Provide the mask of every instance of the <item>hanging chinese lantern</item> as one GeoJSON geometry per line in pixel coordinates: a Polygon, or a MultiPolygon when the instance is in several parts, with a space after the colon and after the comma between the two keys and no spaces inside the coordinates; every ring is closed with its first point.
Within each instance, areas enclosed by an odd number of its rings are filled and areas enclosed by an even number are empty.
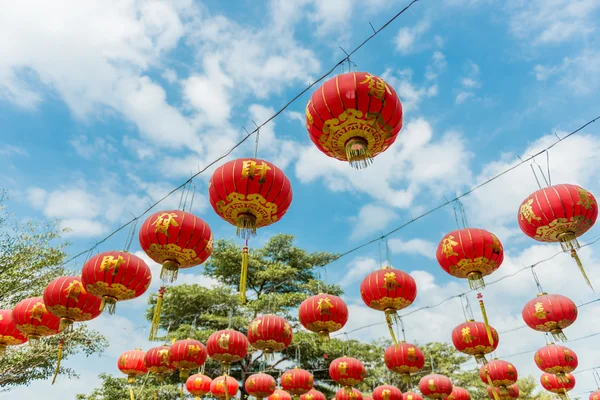
{"type": "Polygon", "coordinates": [[[121,301],[133,299],[138,297],[145,293],[151,282],[152,275],[150,269],[142,259],[128,252],[122,251],[110,251],[101,253],[92,257],[83,265],[82,272],[82,283],[86,290],[91,294],[102,298],[101,308],[106,309],[109,314],[114,314],[117,301],[121,301]]]}
{"type": "Polygon", "coordinates": [[[576,382],[574,376],[570,373],[566,375],[563,379],[559,379],[556,375],[545,373],[543,373],[540,379],[540,381],[545,390],[557,394],[560,398],[564,400],[568,400],[569,396],[568,396],[567,392],[571,390],[575,387],[576,382]]]}
{"type": "Polygon", "coordinates": [[[199,373],[190,376],[186,382],[186,387],[189,393],[195,396],[195,400],[200,400],[201,397],[205,395],[211,391],[211,387],[212,379],[204,374],[199,373]]]}
{"type": "Polygon", "coordinates": [[[260,400],[268,397],[275,393],[276,386],[276,382],[274,378],[270,375],[263,373],[259,373],[251,375],[246,379],[245,386],[246,392],[250,395],[260,400]]]}
{"type": "Polygon", "coordinates": [[[318,333],[320,338],[327,341],[330,333],[340,330],[346,323],[348,319],[348,308],[342,299],[336,296],[327,294],[320,294],[310,297],[302,302],[299,307],[299,319],[302,325],[310,331],[318,333]]]}
{"type": "Polygon", "coordinates": [[[515,384],[518,378],[518,373],[514,365],[503,360],[495,359],[481,366],[479,374],[482,381],[490,386],[497,387],[507,387],[513,384],[515,384]]]}
{"type": "Polygon", "coordinates": [[[304,394],[309,392],[313,387],[314,382],[313,375],[307,371],[303,369],[298,368],[294,368],[286,371],[281,377],[281,385],[283,389],[292,395],[294,399],[299,400],[299,397],[304,394]]]}
{"type": "Polygon", "coordinates": [[[207,352],[205,346],[199,341],[191,339],[187,339],[185,340],[180,340],[176,341],[170,346],[169,353],[169,363],[175,367],[175,368],[180,370],[180,378],[185,381],[189,376],[190,370],[200,368],[205,363],[207,356],[207,352]]]}
{"type": "Polygon", "coordinates": [[[59,331],[69,330],[74,322],[82,322],[92,320],[100,315],[102,299],[87,292],[82,283],[80,277],[64,276],[55,279],[48,284],[43,293],[43,299],[46,306],[47,310],[60,319],[59,331]]]}
{"type": "Polygon", "coordinates": [[[523,319],[530,328],[542,332],[550,332],[556,341],[566,341],[567,339],[562,330],[571,325],[577,319],[578,311],[577,307],[573,301],[566,297],[561,295],[549,295],[545,293],[540,293],[536,298],[529,301],[524,307],[522,313],[523,319]]]}
{"type": "Polygon", "coordinates": [[[424,355],[418,346],[404,342],[400,342],[387,348],[384,355],[384,360],[387,368],[393,372],[401,374],[404,382],[406,383],[410,382],[410,375],[419,372],[424,366],[425,362],[424,355]]]}
{"type": "Polygon", "coordinates": [[[488,397],[492,399],[499,400],[508,400],[517,399],[519,396],[519,390],[518,385],[514,384],[507,387],[493,387],[489,386],[487,387],[488,397]]]}
{"type": "Polygon", "coordinates": [[[306,108],[306,126],[310,138],[319,150],[328,156],[343,161],[348,161],[353,168],[361,169],[371,164],[374,157],[383,152],[394,143],[402,127],[403,119],[402,105],[395,91],[381,78],[365,72],[352,72],[339,75],[327,81],[314,92],[306,108]]]}
{"type": "MultiPolygon", "coordinates": [[[[373,396],[371,395],[363,395],[363,400],[373,400],[373,396]]],[[[402,400],[402,396],[401,399],[402,400]]]]}
{"type": "Polygon", "coordinates": [[[288,322],[283,318],[276,315],[268,314],[255,318],[249,325],[247,336],[249,343],[255,348],[263,351],[266,355],[270,355],[275,352],[279,352],[290,346],[293,336],[292,329],[288,322]]]}
{"type": "Polygon", "coordinates": [[[599,400],[600,398],[600,390],[598,390],[593,392],[592,392],[589,397],[589,400],[599,400]]]}
{"type": "Polygon", "coordinates": [[[12,318],[18,330],[25,334],[30,344],[36,341],[41,337],[53,335],[59,333],[60,319],[52,314],[47,310],[42,297],[35,297],[23,300],[16,304],[12,311],[12,318]]]}
{"type": "Polygon", "coordinates": [[[577,238],[589,230],[594,224],[598,215],[598,205],[596,200],[590,192],[576,185],[566,184],[560,184],[541,189],[533,193],[524,200],[519,209],[518,222],[521,229],[525,234],[540,242],[559,242],[564,252],[569,252],[579,267],[582,274],[588,285],[592,287],[577,253],[580,246],[577,238]]]}
{"type": "Polygon", "coordinates": [[[363,400],[363,396],[361,392],[357,389],[355,388],[351,388],[351,391],[344,388],[338,390],[335,395],[335,400],[363,400]]]}
{"type": "Polygon", "coordinates": [[[272,395],[267,398],[267,400],[292,400],[292,399],[291,395],[287,392],[283,390],[279,389],[277,389],[272,395]]]}
{"type": "Polygon", "coordinates": [[[23,344],[27,342],[26,336],[18,329],[13,320],[11,310],[0,310],[0,356],[3,356],[5,354],[7,346],[11,346],[23,344]]]}
{"type": "Polygon", "coordinates": [[[146,367],[144,362],[146,353],[140,349],[136,349],[134,350],[126,351],[119,357],[117,365],[120,371],[128,376],[128,383],[134,383],[137,376],[145,375],[149,371],[146,367]]]}
{"type": "Polygon", "coordinates": [[[452,332],[452,340],[455,347],[459,352],[473,356],[478,363],[485,363],[486,361],[485,355],[495,351],[499,343],[499,337],[497,331],[492,327],[490,327],[492,334],[493,341],[490,341],[487,332],[485,324],[481,322],[477,322],[470,320],[457,326],[452,332]]]}
{"type": "Polygon", "coordinates": [[[453,385],[453,389],[451,395],[446,398],[445,400],[469,400],[471,399],[470,395],[468,391],[462,388],[453,385]]]}
{"type": "Polygon", "coordinates": [[[293,198],[291,185],[288,179],[280,169],[271,163],[260,159],[252,158],[241,158],[226,163],[216,169],[209,183],[209,199],[214,210],[224,220],[237,227],[237,234],[247,241],[242,253],[242,266],[240,284],[240,294],[242,302],[246,302],[246,284],[248,268],[248,239],[255,234],[257,228],[267,226],[281,219],[288,209],[293,198]]]}
{"type": "Polygon", "coordinates": [[[394,343],[397,342],[393,329],[393,318],[397,316],[396,312],[407,307],[412,304],[416,297],[417,293],[417,288],[414,279],[408,274],[402,271],[387,266],[369,274],[362,282],[360,286],[360,293],[363,300],[366,305],[371,308],[380,311],[384,311],[389,330],[394,343]]]}
{"type": "Polygon", "coordinates": [[[366,378],[366,371],[361,361],[355,358],[345,356],[336,359],[331,362],[329,368],[329,374],[333,381],[343,386],[349,391],[350,388],[359,384],[366,378]]]}
{"type": "Polygon", "coordinates": [[[380,385],[373,390],[372,396],[373,400],[403,400],[403,396],[401,391],[397,387],[390,385],[380,385]]]}
{"type": "Polygon", "coordinates": [[[150,373],[155,374],[158,381],[161,382],[163,381],[165,376],[173,373],[176,369],[169,361],[169,350],[170,350],[168,346],[160,346],[149,349],[146,353],[144,359],[144,364],[147,369],[150,373]]]}
{"type": "Polygon", "coordinates": [[[210,387],[212,395],[218,399],[229,399],[233,397],[237,394],[239,388],[237,380],[227,375],[223,375],[212,380],[210,387]]]}
{"type": "MultiPolygon", "coordinates": [[[[308,392],[300,396],[300,400],[327,400],[325,395],[321,392],[313,388],[308,392]]],[[[275,400],[284,400],[282,399],[272,399],[275,400]]],[[[286,400],[292,400],[290,399],[292,398],[288,399],[286,400]]]]}
{"type": "Polygon", "coordinates": [[[420,381],[419,384],[419,389],[424,396],[431,399],[444,399],[451,395],[453,389],[453,385],[451,381],[448,377],[442,375],[436,374],[425,375],[420,381]]]}
{"type": "Polygon", "coordinates": [[[573,372],[577,368],[578,362],[578,358],[574,351],[566,347],[552,344],[548,344],[536,352],[534,358],[536,365],[544,372],[557,375],[559,379],[565,379],[565,374],[573,372]]]}
{"type": "Polygon", "coordinates": [[[221,362],[223,370],[225,371],[229,369],[232,362],[237,362],[243,359],[247,354],[249,344],[245,335],[235,330],[229,329],[214,332],[207,341],[207,350],[209,357],[217,361],[221,362]]]}
{"type": "Polygon", "coordinates": [[[412,392],[406,392],[404,393],[403,394],[403,400],[423,400],[423,397],[419,394],[412,392]]]}

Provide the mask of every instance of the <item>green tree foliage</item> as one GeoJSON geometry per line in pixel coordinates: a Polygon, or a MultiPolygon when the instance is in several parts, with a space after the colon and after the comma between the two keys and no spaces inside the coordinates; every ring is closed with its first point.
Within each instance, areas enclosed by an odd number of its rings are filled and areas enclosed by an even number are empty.
{"type": "MultiPolygon", "coordinates": [[[[59,242],[62,232],[55,223],[39,224],[41,223],[15,221],[13,217],[7,213],[3,205],[5,197],[3,191],[0,195],[0,309],[10,309],[19,301],[29,297],[40,296],[49,282],[56,277],[73,273],[60,266],[67,256],[64,250],[68,243],[59,242]]],[[[93,354],[101,351],[108,344],[102,336],[81,326],[68,335],[58,335],[43,339],[35,346],[24,345],[15,347],[9,346],[6,355],[0,358],[0,392],[19,385],[26,385],[33,381],[46,379],[54,374],[58,344],[61,339],[65,339],[64,359],[75,353],[93,354]]],[[[68,377],[76,376],[74,371],[61,367],[60,372],[68,377]]]]}

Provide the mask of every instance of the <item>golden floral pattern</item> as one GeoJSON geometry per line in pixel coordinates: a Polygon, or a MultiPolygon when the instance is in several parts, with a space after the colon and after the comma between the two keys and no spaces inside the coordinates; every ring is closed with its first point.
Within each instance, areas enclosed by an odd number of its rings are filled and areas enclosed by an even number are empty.
{"type": "Polygon", "coordinates": [[[232,192],[227,195],[226,200],[219,200],[216,204],[216,211],[224,219],[235,226],[238,220],[241,215],[250,213],[256,217],[256,228],[269,225],[277,221],[277,205],[268,201],[260,194],[249,194],[246,198],[246,195],[240,193],[232,192]]]}

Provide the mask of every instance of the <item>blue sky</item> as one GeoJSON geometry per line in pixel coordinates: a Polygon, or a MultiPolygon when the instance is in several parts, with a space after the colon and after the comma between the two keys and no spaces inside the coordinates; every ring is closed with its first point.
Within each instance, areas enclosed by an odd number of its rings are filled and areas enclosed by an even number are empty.
{"type": "MultiPolygon", "coordinates": [[[[89,247],[231,147],[256,123],[260,123],[343,57],[341,47],[349,51],[379,26],[406,5],[407,1],[383,0],[206,1],[58,1],[15,1],[0,12],[0,36],[11,39],[0,44],[0,121],[2,128],[0,175],[11,196],[10,210],[23,219],[59,218],[69,228],[72,254],[89,247]]],[[[295,234],[299,245],[308,249],[342,252],[395,227],[466,190],[544,148],[560,136],[599,115],[600,85],[599,0],[450,0],[443,2],[421,0],[351,58],[359,69],[382,76],[397,90],[405,109],[404,127],[397,142],[368,169],[358,172],[314,150],[304,127],[303,117],[309,91],[260,132],[259,156],[283,168],[293,184],[294,200],[287,215],[274,226],[260,230],[256,245],[278,231],[295,234]]],[[[483,227],[499,235],[508,255],[496,278],[557,253],[558,246],[535,244],[518,230],[515,218],[519,202],[538,187],[527,164],[464,198],[469,225],[483,227]]],[[[443,233],[456,228],[451,207],[443,208],[389,237],[393,266],[411,272],[420,286],[415,307],[429,305],[466,290],[467,285],[444,274],[435,261],[434,250],[443,233]]],[[[100,371],[116,372],[116,357],[138,339],[146,348],[145,298],[120,306],[117,315],[91,322],[112,339],[111,348],[95,361],[73,358],[67,362],[83,374],[81,381],[65,381],[51,388],[46,381],[8,393],[8,399],[35,392],[57,400],[68,385],[73,393],[91,390],[100,371]]],[[[553,182],[579,183],[599,196],[600,127],[593,125],[550,150],[550,166],[553,182]]],[[[357,292],[361,278],[379,265],[377,245],[371,245],[328,266],[327,280],[342,282],[352,314],[347,329],[382,320],[382,316],[363,307],[357,292]]],[[[501,331],[519,327],[521,306],[537,293],[531,274],[523,272],[485,290],[491,322],[501,331]]],[[[406,317],[408,340],[450,340],[450,328],[463,321],[460,304],[456,301],[406,317]]],[[[579,303],[595,299],[567,255],[560,255],[536,269],[546,290],[567,294],[579,303]]],[[[210,224],[217,238],[234,238],[234,229],[216,217],[205,198],[211,170],[196,179],[197,192],[193,211],[210,224]]],[[[543,335],[523,329],[501,335],[498,357],[543,346],[543,335]]],[[[584,307],[569,336],[576,338],[600,331],[593,317],[599,307],[594,304],[584,307]]],[[[600,354],[591,338],[569,344],[580,356],[580,369],[595,367],[600,354]]],[[[592,281],[600,282],[600,259],[593,245],[581,251],[592,281]]],[[[508,358],[523,374],[538,374],[530,354],[508,358]]],[[[591,373],[579,373],[575,393],[595,389],[591,373]]],[[[102,245],[99,250],[121,249],[126,239],[125,231],[102,245]]],[[[197,269],[181,276],[180,281],[212,284],[197,269]]],[[[376,328],[357,331],[352,337],[368,340],[386,333],[376,328]]],[[[233,156],[251,156],[255,143],[249,139],[233,156]]],[[[179,195],[174,195],[159,207],[178,207],[179,195]]],[[[581,242],[599,235],[595,227],[581,242]]],[[[546,168],[546,155],[536,161],[546,168]]]]}

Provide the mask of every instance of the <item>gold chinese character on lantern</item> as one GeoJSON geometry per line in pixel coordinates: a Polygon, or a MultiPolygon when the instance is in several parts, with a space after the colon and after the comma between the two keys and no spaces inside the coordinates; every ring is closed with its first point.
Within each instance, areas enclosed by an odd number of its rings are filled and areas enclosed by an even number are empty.
{"type": "Polygon", "coordinates": [[[410,362],[414,361],[417,359],[416,355],[416,351],[414,347],[409,347],[407,350],[407,357],[410,362]]]}
{"type": "Polygon", "coordinates": [[[453,249],[454,246],[458,245],[458,242],[454,241],[454,237],[453,235],[449,235],[449,236],[443,239],[442,246],[442,250],[447,258],[451,256],[456,256],[458,255],[453,249]]]}
{"type": "Polygon", "coordinates": [[[256,380],[255,378],[251,378],[250,380],[249,378],[248,386],[250,389],[254,388],[256,384],[256,380]]]}
{"type": "Polygon", "coordinates": [[[201,377],[196,377],[195,380],[196,385],[198,385],[198,386],[202,384],[203,380],[201,377]]]}
{"type": "Polygon", "coordinates": [[[292,333],[290,325],[286,322],[284,325],[284,335],[287,337],[289,337],[292,333]]]}
{"type": "Polygon", "coordinates": [[[532,219],[538,221],[542,220],[541,219],[541,218],[536,216],[532,209],[533,199],[529,199],[527,202],[522,204],[520,208],[520,212],[519,213],[521,220],[525,219],[531,224],[532,219]]]}
{"type": "Polygon", "coordinates": [[[318,301],[317,308],[320,312],[321,315],[326,314],[326,315],[330,315],[330,309],[334,307],[329,298],[320,298],[318,301]]]}
{"type": "Polygon", "coordinates": [[[256,335],[260,336],[258,332],[258,329],[262,321],[260,320],[254,320],[251,324],[251,332],[255,335],[256,335]]]}
{"type": "Polygon", "coordinates": [[[284,374],[283,379],[285,384],[288,385],[292,383],[293,378],[291,373],[286,373],[288,374],[284,374]]]}
{"type": "Polygon", "coordinates": [[[570,350],[566,349],[564,349],[563,352],[564,352],[564,356],[565,360],[569,362],[574,360],[574,357],[570,354],[570,350]]]}
{"type": "Polygon", "coordinates": [[[388,389],[384,389],[382,392],[382,396],[384,400],[389,400],[389,399],[391,395],[391,391],[388,389]]]}
{"type": "Polygon", "coordinates": [[[384,101],[384,96],[386,92],[391,95],[392,94],[390,90],[383,79],[374,76],[366,73],[364,80],[359,83],[362,84],[368,83],[369,90],[368,94],[373,96],[383,101],[384,101]]]}
{"type": "Polygon", "coordinates": [[[347,362],[340,362],[337,367],[338,371],[341,375],[347,375],[347,369],[348,367],[347,362]]]}
{"type": "Polygon", "coordinates": [[[229,345],[230,335],[225,333],[222,333],[217,341],[218,346],[223,349],[228,349],[229,345]]]}
{"type": "Polygon", "coordinates": [[[47,312],[45,305],[41,302],[37,302],[32,308],[30,312],[30,318],[36,320],[41,323],[43,315],[47,312]]]}
{"type": "Polygon", "coordinates": [[[400,286],[399,285],[396,280],[396,274],[393,272],[388,272],[384,274],[384,286],[385,286],[387,290],[391,290],[395,289],[400,286]]]}
{"type": "Polygon", "coordinates": [[[219,391],[224,390],[225,378],[223,379],[218,381],[216,385],[216,389],[219,391]]]}
{"type": "Polygon", "coordinates": [[[86,292],[81,282],[77,280],[73,280],[64,291],[67,293],[67,298],[72,299],[76,302],[78,302],[78,298],[81,293],[86,293],[86,292]]]}
{"type": "Polygon", "coordinates": [[[470,333],[470,328],[468,327],[463,327],[461,331],[462,335],[462,339],[463,343],[472,343],[472,337],[470,333]]]}
{"type": "Polygon", "coordinates": [[[119,267],[124,261],[124,259],[120,254],[116,260],[113,255],[107,255],[109,256],[104,256],[102,260],[99,268],[101,272],[105,271],[106,270],[113,270],[112,273],[113,276],[117,274],[118,272],[119,267]]]}
{"type": "Polygon", "coordinates": [[[264,183],[266,176],[267,171],[272,170],[263,160],[259,165],[253,160],[245,160],[242,164],[242,178],[248,178],[253,180],[256,174],[259,173],[259,183],[264,183]]]}
{"type": "Polygon", "coordinates": [[[201,347],[197,345],[192,345],[187,348],[187,352],[189,356],[195,357],[200,353],[201,349],[201,347]]]}
{"type": "Polygon", "coordinates": [[[127,359],[128,355],[126,354],[125,354],[121,356],[119,360],[119,366],[123,368],[126,367],[127,359]]]}
{"type": "Polygon", "coordinates": [[[435,381],[434,379],[430,379],[428,380],[429,390],[431,391],[435,391],[437,389],[435,385],[435,381]]]}
{"type": "Polygon", "coordinates": [[[169,350],[167,349],[160,349],[158,353],[160,360],[160,364],[165,365],[167,365],[168,361],[169,354],[169,350]]]}
{"type": "Polygon", "coordinates": [[[538,302],[534,304],[535,308],[535,315],[537,319],[546,319],[546,313],[544,309],[543,303],[539,302],[538,302]]]}
{"type": "Polygon", "coordinates": [[[168,229],[172,226],[180,226],[174,218],[178,215],[175,213],[161,213],[157,218],[152,224],[156,226],[155,233],[162,233],[169,237],[168,229]]]}
{"type": "Polygon", "coordinates": [[[593,199],[588,191],[582,188],[578,188],[577,190],[580,198],[579,202],[577,204],[588,210],[593,206],[591,205],[597,205],[595,201],[593,199]]]}

